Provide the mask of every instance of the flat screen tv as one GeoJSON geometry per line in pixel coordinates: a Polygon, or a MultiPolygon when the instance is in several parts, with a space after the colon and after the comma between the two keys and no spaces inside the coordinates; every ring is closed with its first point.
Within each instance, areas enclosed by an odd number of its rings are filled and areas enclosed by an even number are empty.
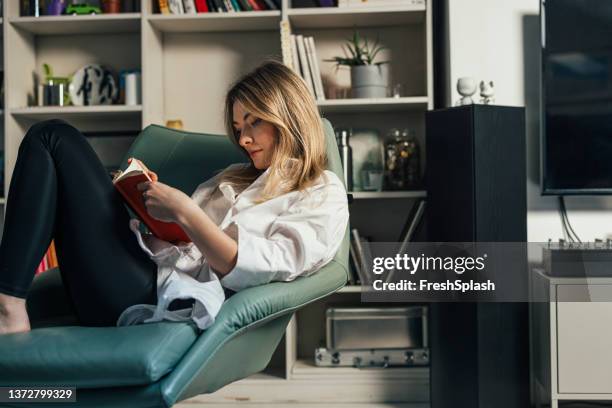
{"type": "Polygon", "coordinates": [[[545,0],[541,6],[542,59],[541,152],[541,177],[542,195],[583,195],[612,194],[612,0],[545,0]]]}

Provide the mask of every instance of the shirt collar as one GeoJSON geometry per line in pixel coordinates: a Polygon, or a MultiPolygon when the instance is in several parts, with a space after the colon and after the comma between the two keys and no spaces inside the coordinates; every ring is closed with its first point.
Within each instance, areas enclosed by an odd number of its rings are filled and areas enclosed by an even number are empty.
{"type": "MultiPolygon", "coordinates": [[[[271,171],[271,167],[268,167],[265,171],[260,174],[254,181],[241,192],[237,192],[232,185],[228,182],[222,182],[219,184],[219,188],[224,196],[231,202],[233,203],[236,201],[238,194],[242,194],[244,191],[262,187],[267,179],[271,171]]],[[[282,169],[288,169],[294,164],[300,160],[296,158],[290,158],[283,162],[282,169]]]]}

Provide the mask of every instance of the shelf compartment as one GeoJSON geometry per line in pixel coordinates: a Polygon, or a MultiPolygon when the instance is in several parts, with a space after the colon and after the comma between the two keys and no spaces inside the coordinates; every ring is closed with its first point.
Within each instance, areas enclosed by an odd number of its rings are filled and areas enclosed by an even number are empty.
{"type": "Polygon", "coordinates": [[[98,105],[94,106],[54,106],[15,108],[10,110],[11,115],[15,117],[39,120],[43,120],[57,118],[64,118],[68,119],[102,117],[106,120],[113,118],[134,116],[139,118],[142,111],[142,105],[98,105]]]}
{"type": "Polygon", "coordinates": [[[427,110],[429,101],[429,98],[425,96],[417,97],[402,97],[396,98],[392,97],[386,98],[358,98],[336,99],[329,99],[322,101],[317,101],[317,104],[322,112],[327,113],[349,113],[372,112],[407,111],[422,110],[427,110]]]}
{"type": "Polygon", "coordinates": [[[34,34],[47,35],[76,34],[111,33],[134,33],[140,31],[141,13],[119,13],[117,14],[67,16],[17,17],[9,19],[10,24],[23,30],[34,34]]]}
{"type": "Polygon", "coordinates": [[[221,32],[226,31],[230,32],[241,31],[265,31],[278,30],[281,19],[281,12],[278,10],[269,10],[265,11],[252,11],[217,13],[203,13],[184,15],[152,15],[147,18],[150,24],[157,29],[163,32],[172,32],[176,33],[187,32],[221,32]]]}
{"type": "Polygon", "coordinates": [[[424,5],[422,6],[392,6],[372,8],[340,8],[328,7],[294,8],[287,11],[289,20],[293,29],[314,28],[340,28],[393,26],[422,23],[425,19],[426,9],[424,5]]]}
{"type": "Polygon", "coordinates": [[[364,191],[348,192],[352,194],[354,199],[377,199],[400,198],[425,198],[427,195],[426,191],[420,190],[413,190],[409,191],[364,191]]]}

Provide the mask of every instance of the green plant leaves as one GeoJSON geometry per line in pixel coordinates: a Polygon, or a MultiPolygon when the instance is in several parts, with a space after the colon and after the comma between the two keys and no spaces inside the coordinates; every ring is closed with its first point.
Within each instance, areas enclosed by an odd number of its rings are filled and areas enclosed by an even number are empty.
{"type": "Polygon", "coordinates": [[[362,41],[356,29],[354,29],[352,37],[346,40],[346,44],[342,44],[343,57],[338,56],[323,61],[336,63],[336,70],[342,65],[347,66],[370,65],[379,65],[389,63],[389,61],[373,62],[380,51],[387,48],[380,44],[378,36],[372,45],[366,36],[362,41]]]}

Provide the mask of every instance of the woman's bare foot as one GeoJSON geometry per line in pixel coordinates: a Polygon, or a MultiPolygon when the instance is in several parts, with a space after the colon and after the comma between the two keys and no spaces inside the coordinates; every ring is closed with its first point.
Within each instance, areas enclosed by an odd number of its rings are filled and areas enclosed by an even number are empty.
{"type": "Polygon", "coordinates": [[[29,318],[27,313],[25,299],[15,297],[0,293],[0,335],[4,334],[20,332],[26,332],[31,330],[30,325],[29,318]]]}

